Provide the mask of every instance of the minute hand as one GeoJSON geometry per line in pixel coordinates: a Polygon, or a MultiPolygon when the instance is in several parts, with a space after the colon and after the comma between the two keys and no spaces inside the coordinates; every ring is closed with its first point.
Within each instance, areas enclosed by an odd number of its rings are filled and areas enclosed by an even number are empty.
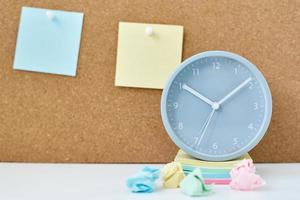
{"type": "Polygon", "coordinates": [[[223,103],[236,93],[251,81],[253,79],[250,77],[247,79],[234,89],[228,94],[219,101],[218,104],[222,105],[221,104],[223,103]]]}

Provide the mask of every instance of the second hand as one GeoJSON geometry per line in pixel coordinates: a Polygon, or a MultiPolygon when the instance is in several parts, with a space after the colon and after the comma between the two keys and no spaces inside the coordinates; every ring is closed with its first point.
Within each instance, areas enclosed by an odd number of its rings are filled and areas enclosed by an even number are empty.
{"type": "Polygon", "coordinates": [[[216,110],[217,109],[212,109],[212,110],[204,124],[202,128],[201,129],[201,133],[202,133],[197,143],[197,145],[201,145],[200,144],[204,136],[208,126],[216,110]]]}

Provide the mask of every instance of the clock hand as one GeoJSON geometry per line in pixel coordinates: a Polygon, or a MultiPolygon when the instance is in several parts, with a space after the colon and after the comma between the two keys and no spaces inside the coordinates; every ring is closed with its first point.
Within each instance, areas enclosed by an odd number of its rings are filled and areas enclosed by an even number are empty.
{"type": "Polygon", "coordinates": [[[195,96],[199,98],[203,101],[212,106],[213,106],[214,102],[213,102],[209,99],[206,97],[202,95],[198,92],[192,88],[185,84],[183,84],[182,86],[182,90],[183,89],[189,92],[195,96]]]}
{"type": "Polygon", "coordinates": [[[220,105],[222,104],[227,100],[241,89],[251,81],[253,79],[250,77],[248,78],[238,86],[234,89],[228,94],[219,101],[218,104],[220,105]]]}
{"type": "Polygon", "coordinates": [[[213,108],[207,119],[204,124],[202,128],[201,127],[201,132],[202,134],[199,139],[198,142],[198,144],[199,146],[204,136],[209,124],[210,124],[210,122],[216,110],[216,109],[213,108]]]}

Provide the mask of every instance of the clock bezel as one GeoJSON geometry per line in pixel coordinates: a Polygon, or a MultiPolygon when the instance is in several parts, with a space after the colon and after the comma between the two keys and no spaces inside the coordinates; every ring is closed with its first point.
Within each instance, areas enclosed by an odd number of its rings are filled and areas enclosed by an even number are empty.
{"type": "Polygon", "coordinates": [[[169,78],[163,90],[161,100],[161,114],[163,123],[166,130],[169,136],[174,143],[180,148],[187,153],[199,159],[211,161],[222,161],[231,160],[239,157],[243,155],[251,150],[261,141],[263,137],[266,133],[270,123],[272,114],[272,98],[271,94],[270,89],[266,80],[263,75],[257,67],[251,62],[245,58],[237,54],[225,51],[207,51],[195,55],[190,57],[181,63],[174,71],[169,78]],[[265,99],[265,112],[264,119],[260,128],[257,132],[255,137],[246,145],[242,148],[235,152],[220,156],[221,155],[211,155],[198,152],[194,151],[191,147],[185,144],[176,134],[172,128],[169,122],[167,114],[167,97],[171,86],[173,82],[176,77],[183,69],[196,60],[208,57],[225,57],[230,58],[237,61],[241,63],[249,69],[254,75],[262,88],[265,99]]]}

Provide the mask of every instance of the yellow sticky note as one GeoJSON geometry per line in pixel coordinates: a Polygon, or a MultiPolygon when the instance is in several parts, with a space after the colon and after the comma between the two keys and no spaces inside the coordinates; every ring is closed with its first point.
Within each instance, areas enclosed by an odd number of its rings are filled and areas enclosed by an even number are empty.
{"type": "Polygon", "coordinates": [[[150,24],[136,23],[120,22],[119,25],[118,44],[115,83],[116,86],[135,87],[147,88],[162,89],[174,69],[181,63],[182,55],[183,31],[183,26],[171,25],[150,24]]]}
{"type": "Polygon", "coordinates": [[[174,162],[172,162],[165,165],[162,171],[162,177],[164,182],[163,185],[166,188],[175,188],[179,187],[180,182],[184,179],[185,176],[180,163],[174,162]]]}
{"type": "Polygon", "coordinates": [[[222,162],[204,161],[204,160],[197,159],[193,157],[181,150],[179,150],[175,158],[175,161],[180,163],[183,165],[187,165],[196,167],[211,168],[232,169],[234,166],[235,165],[240,162],[244,159],[248,159],[252,160],[249,154],[247,153],[244,155],[240,157],[233,160],[226,161],[222,162]]]}

